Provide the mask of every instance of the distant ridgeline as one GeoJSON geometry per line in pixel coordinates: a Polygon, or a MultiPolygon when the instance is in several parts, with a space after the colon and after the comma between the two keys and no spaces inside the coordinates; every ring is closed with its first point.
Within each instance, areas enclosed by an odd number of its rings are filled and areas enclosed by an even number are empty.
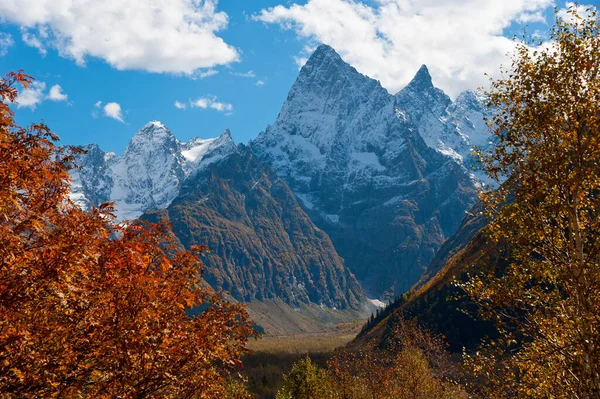
{"type": "Polygon", "coordinates": [[[355,71],[329,46],[320,46],[302,69],[276,121],[246,147],[234,143],[228,131],[216,138],[181,142],[160,122],[150,122],[134,135],[122,156],[104,152],[96,145],[85,146],[88,153],[76,159],[83,169],[73,171],[72,199],[85,209],[109,200],[115,202],[118,220],[142,217],[152,220],[169,220],[173,226],[173,233],[183,246],[206,245],[213,251],[204,258],[206,279],[216,290],[226,289],[238,301],[280,301],[298,312],[306,304],[316,309],[354,312],[351,317],[367,317],[376,307],[367,297],[386,299],[403,294],[421,278],[445,240],[457,231],[465,214],[476,202],[476,189],[484,177],[472,171],[471,146],[485,146],[490,138],[483,118],[487,115],[481,98],[469,91],[460,94],[454,102],[434,85],[424,65],[409,84],[394,97],[376,81],[355,71]]]}

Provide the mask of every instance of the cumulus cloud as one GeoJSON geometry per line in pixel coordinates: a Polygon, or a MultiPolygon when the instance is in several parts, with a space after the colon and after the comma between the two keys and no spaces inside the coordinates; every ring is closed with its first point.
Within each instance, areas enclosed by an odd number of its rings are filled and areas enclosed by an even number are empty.
{"type": "Polygon", "coordinates": [[[21,108],[25,107],[35,109],[46,97],[44,93],[46,86],[45,82],[35,81],[28,88],[20,91],[17,98],[17,108],[21,108]]]}
{"type": "Polygon", "coordinates": [[[103,101],[97,101],[94,106],[95,110],[92,112],[92,116],[96,118],[99,116],[98,110],[102,112],[104,116],[111,118],[124,123],[124,117],[123,119],[122,109],[120,104],[115,102],[111,102],[107,103],[102,107],[103,101]]]}
{"type": "Polygon", "coordinates": [[[184,103],[177,101],[175,101],[174,106],[179,109],[184,110],[187,108],[187,105],[184,103]]]}
{"type": "Polygon", "coordinates": [[[121,122],[124,123],[123,117],[122,114],[121,105],[118,103],[114,102],[110,102],[105,105],[103,109],[104,111],[104,115],[110,118],[112,118],[121,122]]]}
{"type": "MultiPolygon", "coordinates": [[[[406,85],[423,63],[427,65],[436,84],[454,96],[464,89],[488,85],[488,80],[483,73],[495,74],[500,64],[508,64],[507,54],[514,50],[514,41],[503,36],[503,31],[513,23],[543,21],[543,13],[553,5],[553,0],[423,0],[375,0],[362,2],[355,0],[309,0],[306,4],[281,5],[262,10],[253,19],[295,31],[300,38],[307,39],[309,43],[326,43],[336,49],[345,60],[362,72],[381,81],[388,90],[394,93],[406,85]]],[[[295,60],[299,66],[304,65],[308,52],[307,48],[295,60]]]]}
{"type": "Polygon", "coordinates": [[[258,80],[256,83],[256,86],[260,87],[264,85],[266,83],[262,80],[258,80]]]}
{"type": "Polygon", "coordinates": [[[61,86],[57,84],[56,84],[51,87],[51,88],[47,97],[49,100],[58,102],[61,101],[65,101],[69,98],[68,97],[62,90],[61,86]]]}
{"type": "Polygon", "coordinates": [[[228,103],[219,102],[216,97],[203,97],[196,100],[190,101],[190,105],[192,108],[211,109],[215,110],[219,112],[231,113],[233,110],[233,105],[228,103]]]}
{"type": "Polygon", "coordinates": [[[3,56],[7,54],[9,48],[13,46],[14,45],[14,41],[11,34],[0,32],[0,56],[3,56]]]}
{"type": "Polygon", "coordinates": [[[63,91],[62,87],[57,84],[53,85],[46,94],[46,83],[41,81],[34,81],[29,88],[21,90],[18,95],[17,102],[17,108],[21,108],[25,107],[34,109],[45,100],[50,100],[56,102],[68,101],[68,96],[63,91]]]}
{"type": "Polygon", "coordinates": [[[0,14],[3,20],[21,26],[24,42],[45,52],[47,48],[56,48],[60,55],[74,59],[79,64],[84,64],[87,57],[96,57],[104,60],[112,66],[120,70],[131,69],[162,73],[177,73],[192,74],[200,69],[232,63],[240,58],[237,50],[216,35],[228,25],[227,13],[217,11],[218,0],[140,0],[128,2],[125,7],[121,0],[90,0],[68,1],[46,0],[0,0],[0,14]]]}

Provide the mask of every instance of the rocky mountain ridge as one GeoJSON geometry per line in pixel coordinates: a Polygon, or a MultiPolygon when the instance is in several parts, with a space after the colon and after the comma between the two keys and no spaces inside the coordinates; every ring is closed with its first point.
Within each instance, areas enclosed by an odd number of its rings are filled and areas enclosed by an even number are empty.
{"type": "Polygon", "coordinates": [[[241,147],[237,153],[212,164],[201,170],[184,182],[180,193],[165,210],[148,212],[144,217],[154,221],[167,220],[171,223],[173,232],[183,246],[204,245],[211,250],[203,256],[206,280],[213,288],[227,290],[235,299],[245,302],[281,299],[296,308],[309,303],[332,309],[366,309],[368,303],[360,286],[337,253],[326,233],[316,227],[300,206],[288,186],[270,167],[266,166],[247,148],[241,147]]]}
{"type": "Polygon", "coordinates": [[[475,168],[477,162],[472,153],[475,148],[486,149],[491,138],[486,120],[492,116],[485,103],[485,97],[470,90],[465,91],[459,94],[454,102],[441,90],[435,87],[429,74],[427,67],[423,65],[410,83],[394,96],[398,115],[416,125],[419,133],[429,147],[433,148],[443,154],[451,157],[458,163],[464,166],[473,177],[480,182],[491,183],[486,175],[475,168]]]}
{"type": "Polygon", "coordinates": [[[195,138],[186,143],[180,142],[167,127],[157,121],[151,121],[140,129],[131,139],[122,156],[102,151],[97,145],[93,144],[82,147],[88,153],[78,156],[75,162],[83,168],[72,172],[72,184],[71,199],[80,206],[85,209],[110,201],[115,203],[117,220],[134,219],[142,215],[144,211],[154,209],[165,209],[178,195],[184,181],[187,177],[220,159],[237,152],[237,148],[231,137],[230,132],[226,131],[219,137],[207,139],[195,138]]]}
{"type": "MultiPolygon", "coordinates": [[[[460,156],[471,143],[457,126],[466,125],[479,109],[467,101],[474,97],[465,92],[454,104],[441,90],[434,87],[426,67],[422,67],[410,84],[396,96],[392,96],[376,81],[361,74],[345,62],[330,46],[321,45],[302,69],[275,123],[250,143],[254,152],[272,167],[290,186],[316,224],[330,235],[337,250],[370,295],[378,297],[386,293],[397,294],[404,292],[417,281],[444,240],[456,231],[466,211],[475,203],[477,181],[467,169],[460,156]]],[[[486,136],[474,124],[475,137],[486,136]]]]}

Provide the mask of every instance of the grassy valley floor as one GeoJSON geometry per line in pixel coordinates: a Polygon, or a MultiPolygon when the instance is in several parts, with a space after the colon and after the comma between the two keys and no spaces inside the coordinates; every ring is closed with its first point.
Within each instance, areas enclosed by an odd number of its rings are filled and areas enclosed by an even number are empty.
{"type": "Polygon", "coordinates": [[[285,335],[265,335],[261,338],[250,343],[251,354],[243,359],[244,367],[243,376],[247,378],[250,391],[257,395],[257,399],[266,399],[275,398],[276,391],[283,385],[283,376],[289,372],[296,361],[307,356],[322,367],[332,355],[335,349],[344,346],[356,336],[364,324],[364,320],[337,324],[321,332],[306,333],[285,335]]]}

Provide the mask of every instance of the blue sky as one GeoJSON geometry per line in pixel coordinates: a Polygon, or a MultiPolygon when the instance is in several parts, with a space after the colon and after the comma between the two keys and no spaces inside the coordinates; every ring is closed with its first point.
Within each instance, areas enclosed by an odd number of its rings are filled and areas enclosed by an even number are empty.
{"type": "Polygon", "coordinates": [[[422,63],[427,64],[437,85],[454,97],[459,91],[485,85],[484,72],[490,72],[506,59],[505,53],[513,46],[508,38],[523,29],[544,36],[552,19],[552,6],[565,7],[565,2],[555,3],[550,0],[418,0],[314,0],[296,1],[274,0],[162,0],[158,1],[92,0],[0,0],[0,71],[23,69],[39,81],[34,90],[25,94],[16,112],[19,123],[44,120],[60,137],[63,144],[97,143],[105,150],[121,153],[136,130],[151,120],[161,120],[182,141],[195,137],[214,137],[229,127],[236,142],[246,143],[274,121],[303,62],[319,43],[329,43],[350,63],[360,71],[381,81],[392,94],[407,83],[422,63]]]}

